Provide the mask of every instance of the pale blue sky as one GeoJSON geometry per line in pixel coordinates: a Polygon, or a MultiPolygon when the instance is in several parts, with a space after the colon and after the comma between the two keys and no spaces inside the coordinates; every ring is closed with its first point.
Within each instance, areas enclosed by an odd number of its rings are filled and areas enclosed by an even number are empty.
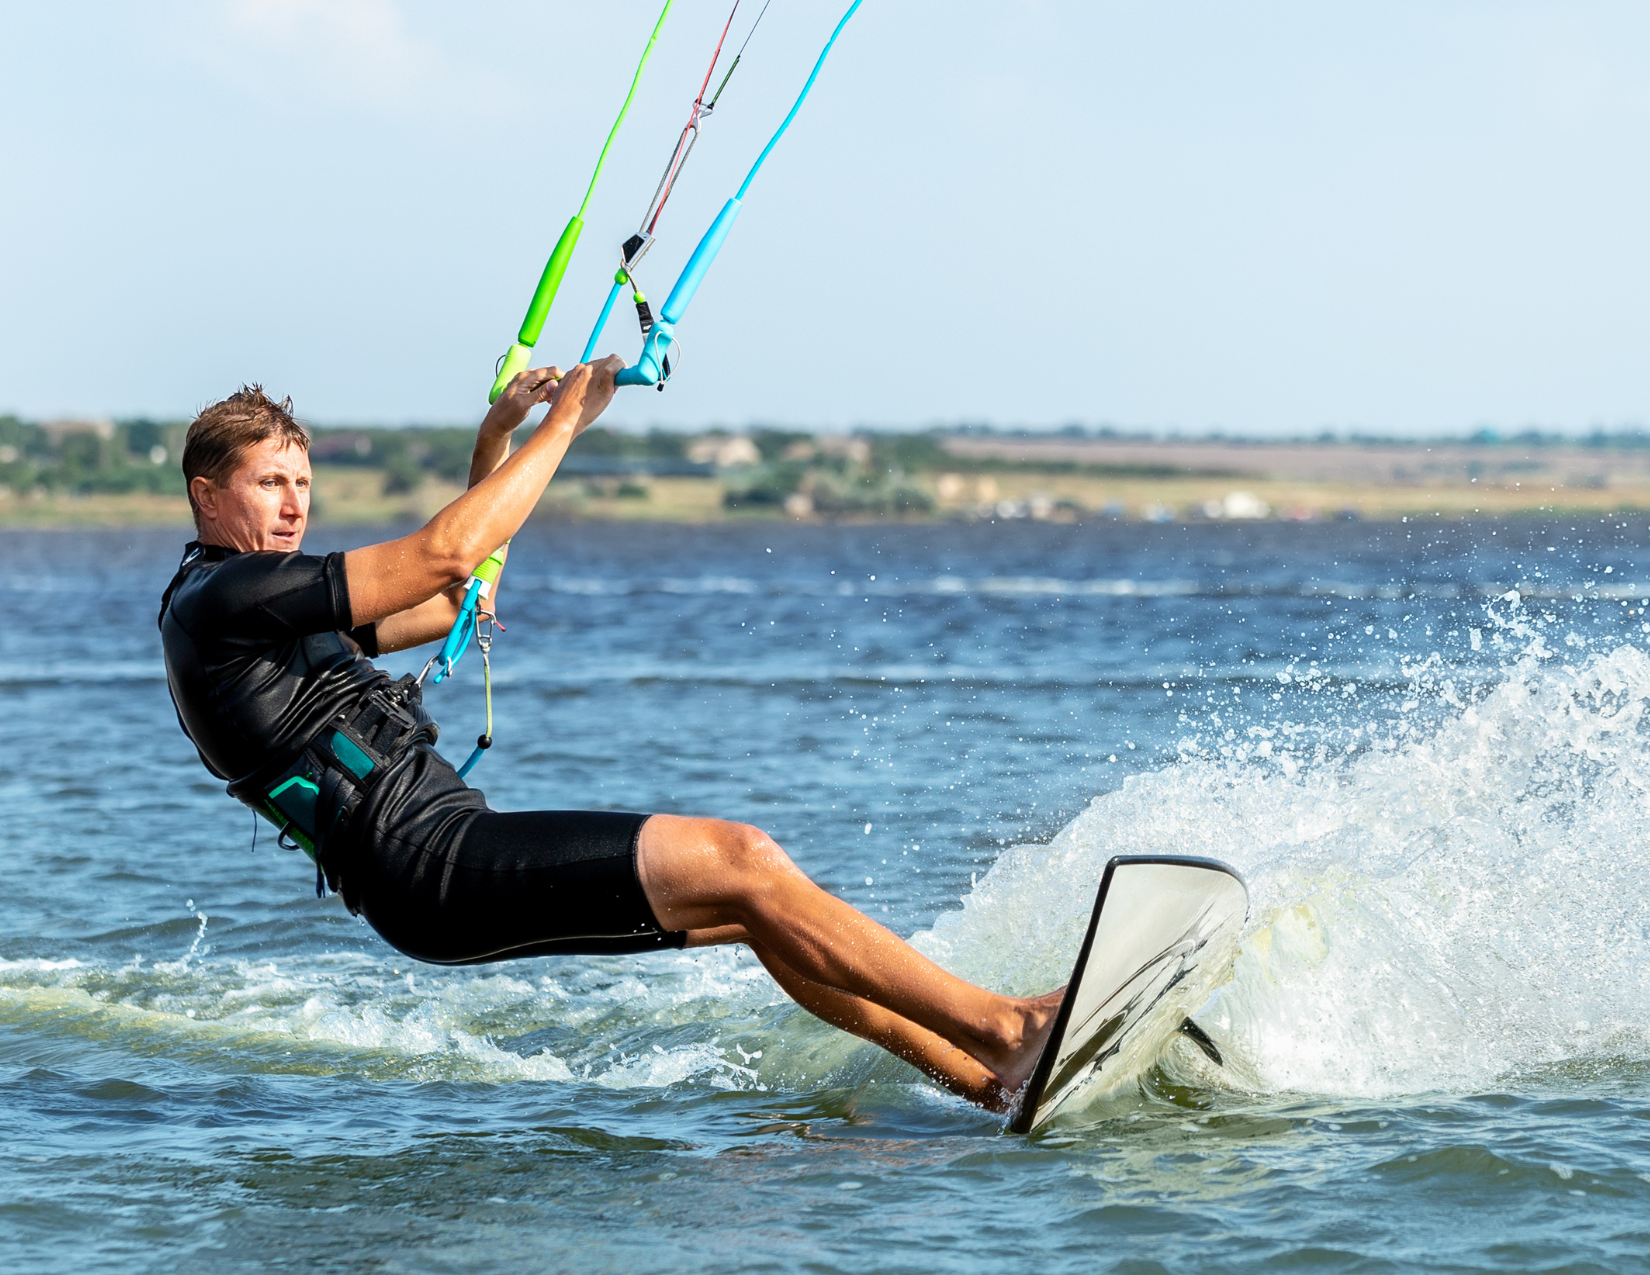
{"type": "MultiPolygon", "coordinates": [[[[612,417],[631,424],[919,425],[959,420],[1292,434],[1324,427],[1410,433],[1650,422],[1650,176],[1650,4],[1585,0],[1173,0],[1169,2],[865,0],[793,130],[773,156],[681,331],[686,359],[666,394],[626,390],[612,417]]],[[[429,2],[409,0],[210,0],[61,4],[0,0],[0,411],[182,415],[247,379],[262,379],[318,422],[473,420],[550,247],[577,202],[657,8],[656,0],[429,2]]],[[[679,0],[613,157],[540,351],[561,362],[577,358],[624,237],[639,217],[696,85],[727,4],[679,0]]],[[[693,158],[642,279],[659,296],[786,109],[845,0],[777,0],[693,158]]],[[[634,315],[620,312],[605,344],[633,357],[634,315]]]]}

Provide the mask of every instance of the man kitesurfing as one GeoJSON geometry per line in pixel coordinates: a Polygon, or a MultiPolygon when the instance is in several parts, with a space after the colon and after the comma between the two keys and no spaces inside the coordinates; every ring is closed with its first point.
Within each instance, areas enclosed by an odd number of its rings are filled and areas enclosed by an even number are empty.
{"type": "MultiPolygon", "coordinates": [[[[460,965],[556,954],[615,954],[736,943],[748,945],[786,993],[815,1015],[906,1060],[957,1094],[996,1111],[1009,1108],[1035,1066],[1060,1001],[1059,993],[1024,1000],[987,991],[948,974],[878,923],[816,886],[760,828],[719,819],[603,811],[494,812],[433,747],[437,734],[412,676],[393,682],[370,658],[446,637],[474,571],[522,528],[573,440],[609,406],[622,360],[610,357],[570,369],[528,369],[513,377],[479,426],[467,491],[411,535],[323,557],[302,552],[310,505],[309,437],[290,409],[254,385],[204,409],[188,429],[182,461],[197,532],[163,598],[160,620],[169,685],[181,724],[207,766],[234,794],[314,856],[319,877],[396,949],[423,962],[460,965]],[[539,403],[549,408],[524,445],[511,453],[511,438],[539,403]]],[[[496,575],[485,606],[497,606],[496,575]]]]}
{"type": "MultiPolygon", "coordinates": [[[[855,0],[837,24],[789,112],[690,257],[655,324],[642,309],[645,344],[637,366],[588,356],[570,371],[526,367],[577,241],[604,162],[671,5],[665,1],[580,207],[551,254],[515,342],[501,361],[472,457],[468,490],[412,535],[321,558],[301,552],[311,498],[307,435],[290,410],[253,385],[204,410],[190,426],[181,460],[198,531],[163,599],[160,619],[170,688],[180,721],[212,773],[315,860],[318,894],[329,885],[393,947],[421,961],[459,965],[554,954],[607,954],[744,942],[789,996],[812,1013],[907,1060],[956,1093],[994,1110],[1008,1110],[1036,1067],[1061,1002],[1058,992],[1030,1000],[991,993],[949,974],[874,921],[815,885],[761,829],[727,820],[605,811],[494,812],[463,780],[491,738],[457,772],[433,747],[438,731],[422,707],[422,677],[392,681],[370,658],[448,638],[429,666],[441,681],[470,639],[494,615],[505,546],[528,518],[574,439],[604,412],[619,384],[659,384],[676,325],[715,257],[757,173],[800,109],[838,36],[863,0],[855,0]],[[538,404],[549,408],[527,442],[511,455],[511,436],[538,404]]],[[[654,202],[661,204],[705,113],[709,70],[654,202]]],[[[642,250],[628,247],[602,320],[642,250]]]]}

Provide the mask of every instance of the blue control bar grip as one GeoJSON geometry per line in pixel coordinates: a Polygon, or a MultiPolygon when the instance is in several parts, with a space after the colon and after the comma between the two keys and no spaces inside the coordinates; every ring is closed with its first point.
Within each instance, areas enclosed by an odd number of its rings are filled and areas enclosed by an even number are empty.
{"type": "Polygon", "coordinates": [[[729,200],[695,248],[667,299],[659,317],[647,336],[636,364],[621,371],[616,378],[617,386],[650,386],[658,384],[662,378],[664,357],[674,338],[674,330],[719,251],[742,205],[737,197],[729,200]]]}
{"type": "Polygon", "coordinates": [[[723,244],[741,207],[738,197],[729,200],[694,250],[666,301],[660,317],[671,325],[679,323],[688,305],[723,244]]]}
{"type": "Polygon", "coordinates": [[[640,361],[637,365],[623,369],[616,375],[615,382],[617,387],[634,386],[649,386],[657,383],[659,375],[655,372],[651,379],[645,374],[640,361]]]}
{"type": "Polygon", "coordinates": [[[633,385],[650,386],[658,384],[662,377],[664,357],[674,337],[674,324],[661,319],[656,322],[646,337],[637,364],[620,372],[616,378],[616,385],[633,385]]]}
{"type": "Polygon", "coordinates": [[[437,685],[446,677],[467,649],[474,632],[479,590],[482,582],[478,579],[472,579],[461,604],[459,613],[438,657],[432,680],[437,685]]]}

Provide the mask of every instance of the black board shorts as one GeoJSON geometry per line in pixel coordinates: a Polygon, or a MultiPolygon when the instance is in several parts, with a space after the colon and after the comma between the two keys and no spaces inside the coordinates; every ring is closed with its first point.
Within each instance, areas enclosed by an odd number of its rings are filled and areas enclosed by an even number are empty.
{"type": "Polygon", "coordinates": [[[637,844],[646,814],[594,811],[495,812],[487,808],[480,793],[467,787],[441,756],[422,744],[394,766],[355,817],[336,866],[338,885],[350,910],[364,917],[387,942],[414,959],[435,964],[462,965],[555,954],[622,954],[683,947],[687,933],[662,930],[646,898],[637,870],[637,844]]]}

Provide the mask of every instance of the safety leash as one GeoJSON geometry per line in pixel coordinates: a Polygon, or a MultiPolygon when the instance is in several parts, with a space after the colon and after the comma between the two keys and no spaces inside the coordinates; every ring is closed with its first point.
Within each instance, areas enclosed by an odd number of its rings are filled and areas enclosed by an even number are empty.
{"type": "Polygon", "coordinates": [[[415,682],[421,687],[425,677],[434,672],[433,683],[439,683],[451,675],[473,638],[482,656],[486,713],[486,727],[474,750],[458,772],[460,778],[467,776],[493,742],[493,723],[490,654],[495,628],[500,632],[506,631],[492,610],[484,607],[501,575],[508,546],[508,541],[477,567],[467,583],[458,615],[440,651],[429,659],[415,682]]]}
{"type": "Polygon", "coordinates": [[[619,385],[661,385],[668,373],[666,354],[675,337],[675,329],[731,229],[753,180],[800,110],[839,34],[864,1],[855,0],[837,24],[791,109],[758,157],[734,197],[728,201],[696,247],[678,278],[657,319],[645,335],[642,350],[636,364],[621,371],[616,378],[619,385]]]}
{"type": "Polygon", "coordinates": [[[503,632],[504,627],[490,611],[477,611],[475,619],[475,641],[482,658],[484,674],[485,727],[469,757],[457,772],[460,779],[466,777],[493,743],[493,708],[490,663],[490,654],[494,627],[503,632]]]}
{"type": "Polygon", "coordinates": [[[583,219],[588,209],[610,148],[627,114],[661,29],[674,1],[666,0],[638,64],[628,93],[603,146],[581,206],[563,231],[546,264],[515,341],[501,359],[489,395],[489,403],[496,401],[511,379],[528,366],[532,348],[536,345],[584,225],[583,219]]]}
{"type": "Polygon", "coordinates": [[[479,565],[468,580],[457,617],[441,650],[429,660],[418,679],[420,685],[428,672],[435,669],[433,683],[438,684],[450,675],[467,648],[472,637],[478,630],[477,615],[481,603],[488,599],[501,574],[508,545],[508,541],[479,565]]]}

